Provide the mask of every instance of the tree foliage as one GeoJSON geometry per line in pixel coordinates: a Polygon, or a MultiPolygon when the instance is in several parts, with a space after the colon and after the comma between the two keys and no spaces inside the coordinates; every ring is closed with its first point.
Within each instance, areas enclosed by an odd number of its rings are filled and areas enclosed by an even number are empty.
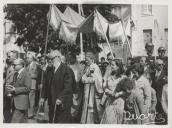
{"type": "MultiPolygon", "coordinates": [[[[49,4],[8,4],[8,5],[4,7],[4,11],[6,14],[6,19],[11,20],[14,24],[14,29],[17,33],[19,36],[16,41],[15,43],[16,43],[20,46],[24,44],[27,40],[30,49],[34,51],[39,52],[39,49],[43,49],[40,51],[43,53],[45,45],[46,36],[48,20],[47,22],[47,14],[49,10],[49,4]]],[[[48,48],[55,45],[59,45],[64,52],[68,51],[67,50],[67,49],[73,52],[79,53],[80,52],[79,37],[77,39],[76,44],[72,45],[67,44],[63,41],[59,39],[58,32],[53,30],[50,26],[49,30],[48,41],[48,48]]],[[[84,5],[83,6],[84,16],[86,17],[92,13],[95,8],[98,9],[103,16],[108,16],[110,11],[111,5],[106,5],[90,4],[86,4],[84,5]]],[[[84,50],[89,49],[89,48],[93,50],[100,51],[100,49],[96,43],[95,42],[94,44],[95,40],[100,40],[96,37],[92,42],[91,39],[88,35],[84,35],[83,40],[84,38],[84,50]]],[[[78,5],[76,4],[60,4],[56,5],[63,13],[67,6],[69,6],[77,12],[78,12],[78,5]]]]}

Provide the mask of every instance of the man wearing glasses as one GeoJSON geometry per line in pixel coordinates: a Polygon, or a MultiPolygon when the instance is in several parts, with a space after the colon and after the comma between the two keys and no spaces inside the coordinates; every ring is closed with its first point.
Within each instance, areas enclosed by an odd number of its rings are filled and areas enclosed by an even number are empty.
{"type": "Polygon", "coordinates": [[[16,59],[13,64],[14,66],[15,72],[13,78],[13,83],[11,84],[6,85],[6,90],[13,95],[14,99],[14,105],[15,109],[12,118],[11,123],[23,123],[25,122],[24,118],[25,119],[27,112],[27,111],[29,107],[29,95],[31,82],[31,78],[29,74],[25,68],[24,67],[25,63],[24,63],[23,59],[16,59]]]}
{"type": "Polygon", "coordinates": [[[166,119],[165,122],[161,123],[164,124],[168,123],[167,122],[167,118],[165,113],[164,112],[161,104],[162,100],[162,91],[165,84],[167,84],[167,82],[166,78],[168,77],[167,74],[167,70],[165,70],[164,65],[165,67],[164,61],[161,59],[157,59],[156,63],[156,67],[155,82],[155,88],[157,96],[157,104],[156,109],[159,115],[160,113],[164,119],[165,118],[166,119]]]}
{"type": "MultiPolygon", "coordinates": [[[[66,64],[62,63],[62,56],[60,52],[56,49],[51,49],[49,56],[49,57],[52,61],[54,67],[53,74],[53,75],[51,79],[50,89],[50,93],[51,95],[48,100],[49,104],[49,113],[51,121],[49,122],[58,123],[71,123],[71,115],[72,97],[72,88],[74,83],[73,82],[73,77],[71,71],[71,70],[66,64]]],[[[43,103],[44,103],[45,99],[43,98],[41,98],[40,102],[43,103]]]]}

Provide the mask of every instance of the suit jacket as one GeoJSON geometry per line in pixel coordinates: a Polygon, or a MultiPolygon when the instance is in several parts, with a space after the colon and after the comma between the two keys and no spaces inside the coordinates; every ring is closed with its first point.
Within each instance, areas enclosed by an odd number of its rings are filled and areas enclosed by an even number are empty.
{"type": "Polygon", "coordinates": [[[43,85],[42,90],[41,97],[45,99],[45,101],[48,97],[48,101],[50,104],[51,94],[51,86],[50,88],[51,84],[51,81],[53,76],[54,68],[52,67],[47,67],[46,71],[44,73],[43,85]]]}
{"type": "Polygon", "coordinates": [[[32,89],[36,90],[38,87],[39,79],[38,75],[39,77],[39,68],[37,63],[35,62],[37,61],[34,61],[28,65],[27,69],[31,77],[31,89],[32,89]]]}
{"type": "Polygon", "coordinates": [[[64,108],[69,108],[67,109],[71,108],[72,102],[72,92],[73,80],[73,76],[71,72],[71,69],[66,65],[62,63],[60,65],[54,74],[53,78],[52,76],[51,86],[51,90],[52,104],[55,105],[56,99],[60,99],[62,102],[64,106],[64,108]]]}
{"type": "Polygon", "coordinates": [[[26,69],[23,69],[23,70],[19,75],[16,82],[14,84],[15,89],[14,96],[14,104],[16,109],[23,110],[27,110],[29,107],[29,95],[28,95],[30,91],[31,82],[31,78],[29,74],[26,69]]]}
{"type": "Polygon", "coordinates": [[[6,82],[5,80],[6,84],[9,84],[13,82],[13,78],[14,72],[15,72],[13,67],[11,66],[7,68],[6,73],[6,80],[5,78],[6,82]]]}
{"type": "Polygon", "coordinates": [[[159,76],[157,78],[156,76],[155,84],[155,88],[157,96],[157,100],[161,102],[162,92],[163,86],[167,83],[165,79],[164,79],[167,74],[165,70],[163,68],[159,76]]]}

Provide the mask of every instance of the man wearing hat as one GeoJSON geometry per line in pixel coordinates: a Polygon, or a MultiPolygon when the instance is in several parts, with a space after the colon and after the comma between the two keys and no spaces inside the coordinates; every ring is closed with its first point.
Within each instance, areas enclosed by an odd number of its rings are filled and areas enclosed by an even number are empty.
{"type": "Polygon", "coordinates": [[[24,68],[25,63],[24,63],[23,59],[17,59],[15,60],[14,61],[14,65],[15,71],[13,79],[13,85],[7,85],[6,88],[14,97],[14,103],[15,109],[12,118],[11,122],[14,123],[24,123],[24,120],[26,116],[28,108],[29,108],[29,95],[31,82],[31,78],[29,74],[26,69],[27,68],[24,68]]]}
{"type": "Polygon", "coordinates": [[[31,77],[31,90],[29,94],[30,106],[29,110],[28,111],[28,118],[31,119],[34,117],[35,113],[35,102],[36,90],[38,90],[39,82],[40,82],[39,79],[39,69],[38,65],[39,66],[36,61],[36,53],[31,51],[28,51],[26,56],[26,60],[27,64],[26,66],[27,70],[29,73],[31,77]]]}

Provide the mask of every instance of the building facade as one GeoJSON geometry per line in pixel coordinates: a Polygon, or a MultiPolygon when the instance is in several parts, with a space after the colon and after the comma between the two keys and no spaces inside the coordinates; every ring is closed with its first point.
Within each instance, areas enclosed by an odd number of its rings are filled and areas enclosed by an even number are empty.
{"type": "MultiPolygon", "coordinates": [[[[132,27],[132,36],[131,40],[132,44],[132,52],[133,56],[142,56],[146,55],[145,48],[145,44],[148,42],[152,42],[154,45],[154,56],[157,55],[157,49],[161,46],[166,47],[164,48],[168,49],[168,6],[158,5],[132,5],[131,8],[131,17],[135,25],[133,29],[132,27]]],[[[168,50],[167,49],[166,55],[168,54],[168,50]]]]}
{"type": "MultiPolygon", "coordinates": [[[[161,46],[165,47],[167,49],[166,56],[168,53],[168,6],[164,5],[133,5],[135,4],[129,5],[124,5],[121,4],[117,5],[113,5],[112,8],[112,13],[115,15],[124,22],[124,27],[125,26],[128,18],[130,17],[131,20],[130,25],[130,34],[127,34],[129,38],[129,42],[131,47],[132,57],[139,56],[146,56],[145,45],[148,42],[152,42],[154,45],[154,51],[153,56],[157,55],[157,49],[161,46]]],[[[124,54],[130,52],[125,50],[127,49],[122,49],[119,45],[117,46],[113,44],[115,42],[111,42],[111,45],[114,53],[116,53],[119,58],[123,57],[125,56],[120,54],[122,53],[124,54]],[[120,50],[126,51],[124,53],[120,50]]],[[[107,54],[108,51],[108,47],[106,43],[104,43],[104,47],[107,54]]],[[[101,52],[99,58],[103,56],[105,56],[105,52],[101,52]]]]}

